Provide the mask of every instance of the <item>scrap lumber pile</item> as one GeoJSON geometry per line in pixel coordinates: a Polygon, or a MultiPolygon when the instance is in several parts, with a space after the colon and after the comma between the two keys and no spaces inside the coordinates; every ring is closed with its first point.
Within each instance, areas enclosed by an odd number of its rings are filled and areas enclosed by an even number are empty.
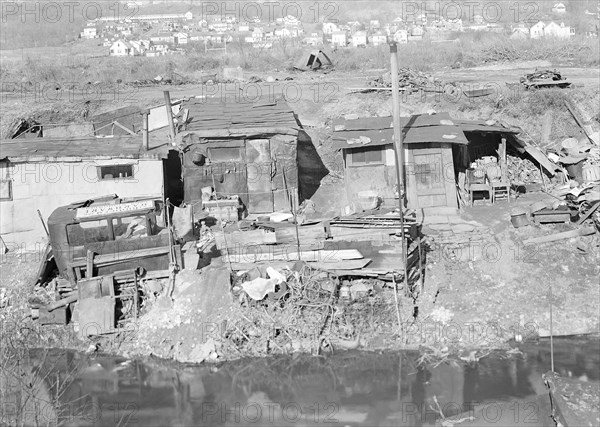
{"type": "Polygon", "coordinates": [[[542,179],[540,170],[531,160],[509,155],[507,157],[507,169],[509,181],[512,183],[521,184],[526,184],[541,183],[542,179]]]}
{"type": "MultiPolygon", "coordinates": [[[[375,211],[297,225],[292,222],[258,221],[243,221],[223,231],[214,230],[217,249],[221,251],[224,261],[230,264],[235,271],[248,270],[258,264],[285,266],[297,261],[307,262],[312,268],[333,273],[339,276],[368,277],[377,277],[387,280],[404,275],[404,270],[401,235],[402,227],[398,213],[390,212],[384,213],[375,211]]],[[[420,250],[419,227],[413,214],[406,217],[404,224],[405,237],[407,241],[407,269],[414,268],[420,259],[420,250]]]]}
{"type": "MultiPolygon", "coordinates": [[[[443,92],[443,90],[449,84],[426,73],[414,71],[408,68],[401,68],[399,71],[399,86],[402,91],[414,92],[422,90],[427,91],[436,91],[443,92]]],[[[368,82],[369,87],[374,88],[392,88],[391,72],[388,72],[368,82]]]]}
{"type": "Polygon", "coordinates": [[[532,73],[529,73],[522,77],[521,76],[520,83],[527,89],[535,88],[552,87],[567,88],[571,86],[571,82],[568,82],[557,70],[536,70],[532,73]]]}

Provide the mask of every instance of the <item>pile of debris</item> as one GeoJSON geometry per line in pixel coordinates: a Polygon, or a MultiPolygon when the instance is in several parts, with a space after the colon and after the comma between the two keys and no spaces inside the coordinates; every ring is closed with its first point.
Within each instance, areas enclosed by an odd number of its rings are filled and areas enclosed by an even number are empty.
{"type": "Polygon", "coordinates": [[[536,70],[532,73],[526,74],[525,76],[521,77],[520,82],[526,89],[537,88],[552,87],[567,88],[571,86],[571,82],[568,82],[557,70],[536,70]]]}
{"type": "MultiPolygon", "coordinates": [[[[414,71],[408,68],[401,68],[399,71],[399,88],[410,93],[422,90],[427,91],[443,92],[449,84],[426,73],[414,71]]],[[[391,72],[388,72],[368,82],[368,85],[373,88],[392,88],[391,72]]]]}
{"type": "Polygon", "coordinates": [[[507,158],[507,168],[509,181],[517,185],[521,185],[542,183],[542,173],[538,167],[530,160],[525,158],[525,159],[519,157],[508,155],[507,158]]]}
{"type": "Polygon", "coordinates": [[[159,75],[152,79],[147,79],[131,81],[126,83],[128,86],[137,87],[145,87],[161,85],[184,85],[201,84],[212,83],[217,82],[217,73],[211,74],[202,75],[200,79],[198,80],[191,79],[178,75],[178,78],[166,78],[159,75]]]}

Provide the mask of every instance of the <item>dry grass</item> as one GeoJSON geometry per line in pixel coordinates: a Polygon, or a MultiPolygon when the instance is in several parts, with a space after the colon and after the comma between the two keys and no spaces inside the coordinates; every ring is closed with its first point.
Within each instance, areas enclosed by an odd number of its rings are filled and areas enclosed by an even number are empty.
{"type": "MultiPolygon", "coordinates": [[[[186,55],[173,55],[153,58],[141,57],[93,57],[83,54],[70,56],[63,61],[57,61],[53,58],[34,59],[26,54],[22,57],[18,55],[4,61],[0,70],[0,77],[4,82],[61,83],[113,82],[151,79],[158,75],[177,80],[183,78],[191,79],[199,73],[218,71],[227,66],[239,66],[250,72],[271,72],[289,69],[305,48],[292,44],[282,44],[269,49],[255,49],[246,45],[234,43],[228,46],[227,53],[218,51],[206,52],[200,47],[188,46],[186,55]]],[[[402,66],[421,71],[432,71],[439,68],[459,65],[467,67],[502,61],[535,60],[546,60],[563,65],[594,67],[600,65],[600,45],[598,39],[576,37],[568,40],[510,40],[505,34],[462,34],[456,43],[412,43],[398,47],[402,66]]],[[[369,69],[387,67],[389,55],[387,45],[375,48],[359,49],[351,48],[343,49],[330,53],[336,69],[342,71],[361,71],[369,69]]]]}

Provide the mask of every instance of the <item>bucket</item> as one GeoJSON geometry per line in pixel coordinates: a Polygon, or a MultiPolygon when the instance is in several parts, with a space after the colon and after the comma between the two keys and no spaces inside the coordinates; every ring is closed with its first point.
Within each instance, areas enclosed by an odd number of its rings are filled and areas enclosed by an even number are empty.
{"type": "Polygon", "coordinates": [[[566,165],[566,169],[570,177],[571,177],[580,183],[583,182],[582,170],[583,168],[583,161],[585,159],[581,159],[583,160],[581,161],[577,163],[566,165]]]}
{"type": "Polygon", "coordinates": [[[522,210],[518,209],[520,210],[513,210],[511,213],[511,222],[514,227],[514,228],[518,228],[529,225],[529,220],[526,211],[522,210]]]}
{"type": "Polygon", "coordinates": [[[600,165],[588,165],[582,167],[582,177],[584,182],[587,182],[600,181],[600,165]]]}

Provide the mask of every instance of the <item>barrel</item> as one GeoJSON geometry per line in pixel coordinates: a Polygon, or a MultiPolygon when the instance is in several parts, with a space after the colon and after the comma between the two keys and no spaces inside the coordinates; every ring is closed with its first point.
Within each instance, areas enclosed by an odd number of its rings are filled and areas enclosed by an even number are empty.
{"type": "Polygon", "coordinates": [[[600,181],[600,165],[587,165],[582,167],[582,177],[584,182],[587,182],[600,181]]]}

